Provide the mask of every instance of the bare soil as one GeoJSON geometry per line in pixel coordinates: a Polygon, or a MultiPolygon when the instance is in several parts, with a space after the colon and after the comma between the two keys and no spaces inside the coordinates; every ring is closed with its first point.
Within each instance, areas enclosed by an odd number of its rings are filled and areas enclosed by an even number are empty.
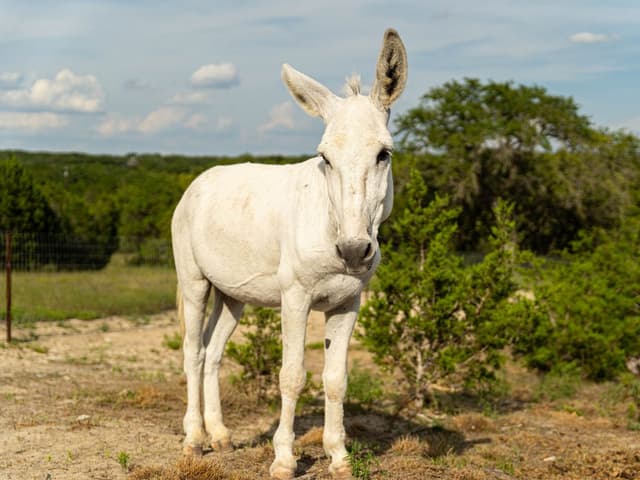
{"type": "MultiPolygon", "coordinates": [[[[0,479],[74,479],[231,478],[266,479],[273,454],[268,443],[277,425],[278,406],[260,404],[227,382],[223,401],[227,424],[233,431],[234,451],[222,454],[208,452],[200,462],[186,465],[181,461],[182,417],[186,400],[180,351],[169,348],[164,341],[178,330],[174,312],[134,319],[115,317],[91,321],[42,322],[29,329],[16,329],[17,344],[0,349],[0,479]],[[189,468],[189,474],[176,475],[180,469],[189,468]]],[[[415,479],[640,479],[640,433],[628,429],[624,406],[611,399],[612,386],[585,386],[576,397],[552,402],[532,401],[533,375],[521,372],[521,381],[503,403],[483,411],[475,403],[466,408],[460,402],[446,412],[398,410],[388,401],[375,406],[348,405],[345,420],[359,478],[408,480],[415,479]]],[[[299,459],[298,479],[328,479],[328,464],[321,447],[322,404],[309,398],[296,420],[296,453],[299,459]]],[[[317,383],[322,366],[322,349],[309,348],[306,364],[317,383]]],[[[308,344],[322,342],[322,316],[311,314],[308,344]]],[[[373,368],[368,354],[354,342],[351,357],[363,367],[373,368]]],[[[227,361],[222,374],[227,378],[238,368],[227,361]]],[[[394,390],[392,379],[384,384],[388,391],[394,390]]]]}

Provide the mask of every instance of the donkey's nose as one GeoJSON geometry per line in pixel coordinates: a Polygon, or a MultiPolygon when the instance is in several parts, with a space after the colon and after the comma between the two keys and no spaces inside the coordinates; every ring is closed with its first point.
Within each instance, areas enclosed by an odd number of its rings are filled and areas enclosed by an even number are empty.
{"type": "Polygon", "coordinates": [[[361,265],[370,254],[372,248],[371,241],[367,238],[353,238],[340,241],[336,244],[336,249],[339,256],[344,259],[348,266],[353,267],[361,265]]]}

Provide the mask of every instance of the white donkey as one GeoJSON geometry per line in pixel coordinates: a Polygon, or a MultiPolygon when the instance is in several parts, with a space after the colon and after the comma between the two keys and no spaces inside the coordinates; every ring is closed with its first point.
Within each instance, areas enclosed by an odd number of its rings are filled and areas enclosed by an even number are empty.
{"type": "Polygon", "coordinates": [[[208,434],[214,450],[231,448],[230,433],[223,423],[219,393],[218,372],[225,345],[238,323],[245,303],[281,308],[283,359],[280,373],[281,409],[280,423],[274,437],[275,459],[270,468],[271,478],[291,479],[297,467],[292,450],[295,406],[306,379],[304,356],[306,325],[310,309],[326,312],[324,377],[325,405],[324,450],[331,459],[330,472],[338,478],[351,478],[343,422],[343,403],[347,382],[347,349],[359,309],[360,295],[380,260],[377,236],[379,224],[390,215],[393,190],[390,160],[393,141],[388,129],[389,108],[403,91],[407,75],[406,51],[396,30],[386,30],[370,96],[359,95],[358,79],[349,80],[347,98],[338,97],[316,81],[284,64],[281,76],[293,97],[308,114],[321,117],[327,125],[316,156],[302,163],[276,166],[253,164],[213,167],[199,176],[184,193],[172,218],[173,247],[178,280],[179,310],[185,324],[184,355],[188,402],[183,424],[186,435],[184,443],[185,453],[200,454],[208,434]],[[214,309],[205,328],[204,323],[205,307],[212,287],[215,294],[214,309]],[[203,388],[204,405],[201,412],[201,384],[203,388]]]}

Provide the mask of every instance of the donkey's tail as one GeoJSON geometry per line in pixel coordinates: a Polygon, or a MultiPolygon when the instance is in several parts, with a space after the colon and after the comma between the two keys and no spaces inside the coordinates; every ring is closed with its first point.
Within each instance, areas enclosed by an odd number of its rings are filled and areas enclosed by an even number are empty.
{"type": "Polygon", "coordinates": [[[184,302],[183,298],[179,284],[178,285],[176,291],[176,298],[177,316],[180,323],[180,334],[182,338],[184,338],[185,330],[184,307],[184,302]]]}

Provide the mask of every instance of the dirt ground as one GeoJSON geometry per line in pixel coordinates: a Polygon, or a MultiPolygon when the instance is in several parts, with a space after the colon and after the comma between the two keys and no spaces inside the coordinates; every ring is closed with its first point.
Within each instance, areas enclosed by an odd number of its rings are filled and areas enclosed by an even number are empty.
{"type": "MultiPolygon", "coordinates": [[[[164,478],[154,466],[171,466],[180,460],[185,389],[181,367],[181,352],[168,347],[165,340],[178,331],[174,312],[134,319],[116,317],[99,320],[38,323],[32,328],[15,330],[18,344],[0,348],[0,479],[17,480],[164,478]]],[[[534,402],[526,386],[513,389],[510,402],[488,412],[466,410],[450,413],[392,414],[389,406],[348,406],[345,420],[359,478],[408,480],[415,479],[640,479],[640,432],[628,430],[623,406],[605,406],[607,394],[600,386],[589,387],[582,396],[558,402],[534,402]]],[[[269,443],[277,422],[278,407],[252,404],[229,385],[223,398],[227,426],[233,430],[234,451],[222,454],[207,452],[202,462],[216,462],[243,478],[266,479],[273,456],[269,443]]],[[[327,479],[328,462],[321,447],[322,402],[307,401],[296,420],[296,450],[299,460],[298,478],[327,479]]],[[[310,348],[307,352],[307,369],[313,372],[316,382],[322,367],[322,349],[310,348]]],[[[322,316],[311,315],[308,344],[322,342],[322,316]]],[[[351,359],[366,367],[371,364],[367,353],[354,344],[351,359]]],[[[227,378],[236,368],[227,361],[222,369],[227,378]]]]}

